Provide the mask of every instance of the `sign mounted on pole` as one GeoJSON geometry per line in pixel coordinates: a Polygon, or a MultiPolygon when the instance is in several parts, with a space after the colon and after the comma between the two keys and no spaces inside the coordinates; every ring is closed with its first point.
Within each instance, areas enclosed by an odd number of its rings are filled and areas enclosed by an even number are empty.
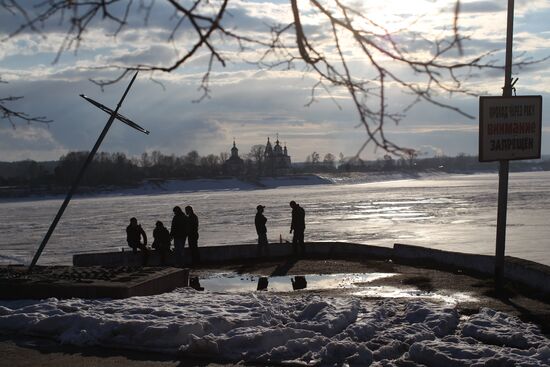
{"type": "Polygon", "coordinates": [[[492,97],[480,97],[479,112],[479,162],[507,160],[536,159],[541,157],[542,97],[538,96],[492,97]]]}

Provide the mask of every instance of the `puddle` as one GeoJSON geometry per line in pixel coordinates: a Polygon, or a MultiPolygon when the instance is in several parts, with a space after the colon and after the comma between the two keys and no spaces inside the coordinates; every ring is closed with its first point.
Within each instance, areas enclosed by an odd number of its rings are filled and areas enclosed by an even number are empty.
{"type": "Polygon", "coordinates": [[[363,283],[371,282],[378,279],[390,277],[396,275],[395,273],[358,273],[336,274],[327,274],[323,275],[315,274],[311,274],[300,276],[282,276],[262,277],[250,275],[240,275],[233,273],[223,273],[208,278],[200,279],[200,286],[209,291],[218,292],[243,292],[256,291],[259,285],[264,285],[267,278],[267,291],[280,292],[293,292],[295,287],[303,289],[312,290],[338,289],[359,287],[363,283]],[[305,284],[299,277],[305,278],[305,284]],[[295,284],[293,288],[293,280],[295,284]]]}
{"type": "Polygon", "coordinates": [[[301,289],[314,290],[349,289],[351,295],[370,298],[391,298],[422,299],[454,305],[463,302],[478,302],[477,298],[467,293],[462,292],[450,293],[437,293],[424,291],[413,288],[401,288],[390,286],[372,286],[368,284],[373,281],[398,275],[394,273],[355,273],[333,274],[311,274],[300,276],[281,276],[263,277],[251,275],[239,275],[235,273],[221,273],[199,280],[201,286],[205,291],[219,292],[253,292],[261,288],[266,291],[277,292],[293,292],[301,289]]]}
{"type": "Polygon", "coordinates": [[[352,295],[363,297],[376,298],[398,298],[419,299],[423,299],[443,302],[449,304],[456,304],[460,302],[476,302],[479,300],[467,293],[460,292],[449,294],[441,294],[423,291],[416,289],[406,289],[389,286],[367,286],[362,289],[352,293],[352,295]]]}

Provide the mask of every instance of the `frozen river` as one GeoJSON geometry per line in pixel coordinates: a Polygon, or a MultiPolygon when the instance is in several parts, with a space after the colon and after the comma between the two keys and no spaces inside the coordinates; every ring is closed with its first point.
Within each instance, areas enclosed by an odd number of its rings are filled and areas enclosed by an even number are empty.
{"type": "MultiPolygon", "coordinates": [[[[254,224],[255,207],[259,204],[266,205],[265,213],[267,220],[269,241],[289,240],[290,209],[288,204],[291,199],[299,202],[306,210],[306,241],[344,241],[390,247],[396,242],[471,253],[494,254],[496,223],[498,174],[478,174],[473,175],[445,175],[416,179],[357,184],[343,184],[287,187],[255,190],[202,191],[171,194],[114,196],[74,198],[70,204],[40,259],[39,264],[70,264],[73,253],[117,250],[126,246],[125,229],[130,217],[136,216],[150,237],[156,220],[162,220],[169,228],[173,205],[192,205],[200,219],[200,233],[199,246],[256,243],[254,224]]],[[[510,177],[506,254],[550,265],[550,172],[512,173],[510,177]]],[[[7,264],[29,263],[61,203],[63,198],[54,199],[7,201],[0,202],[0,263],[7,264]]]]}
{"type": "MultiPolygon", "coordinates": [[[[524,323],[514,317],[486,308],[470,315],[459,314],[455,305],[470,294],[451,295],[368,285],[368,278],[363,278],[344,296],[291,291],[288,283],[277,292],[255,292],[253,287],[247,290],[228,291],[227,275],[223,290],[209,289],[211,284],[219,284],[220,274],[215,281],[202,280],[207,289],[201,292],[186,288],[148,297],[133,297],[122,300],[102,299],[56,299],[0,301],[0,330],[7,334],[40,336],[61,344],[95,346],[157,352],[181,358],[189,356],[218,361],[321,366],[346,364],[351,366],[386,365],[515,365],[550,366],[550,342],[535,325],[524,323]]],[[[172,206],[192,204],[201,221],[199,245],[255,243],[253,222],[256,204],[266,205],[269,240],[287,239],[290,213],[288,202],[293,199],[301,203],[306,209],[306,238],[310,240],[339,240],[386,246],[399,242],[467,252],[490,254],[494,252],[497,174],[486,175],[458,175],[362,184],[322,185],[256,190],[208,191],[174,194],[112,196],[74,199],[40,259],[40,264],[69,263],[74,252],[116,250],[125,246],[125,230],[129,217],[136,215],[150,235],[156,219],[170,223],[172,206]]],[[[550,234],[550,173],[511,174],[507,253],[550,265],[550,258],[545,251],[550,234]]],[[[27,200],[0,203],[0,261],[4,263],[28,263],[63,199],[27,200]]],[[[364,274],[357,277],[388,276],[392,274],[364,274]]],[[[307,276],[311,286],[315,289],[315,276],[307,276]]],[[[334,278],[341,282],[341,273],[334,278]]]]}

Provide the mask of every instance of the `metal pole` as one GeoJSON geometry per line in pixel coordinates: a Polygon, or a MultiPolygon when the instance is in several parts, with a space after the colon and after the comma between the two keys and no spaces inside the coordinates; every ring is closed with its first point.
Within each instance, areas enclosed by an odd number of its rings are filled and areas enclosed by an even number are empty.
{"type": "Polygon", "coordinates": [[[508,183],[509,171],[509,160],[501,160],[499,167],[499,177],[498,200],[497,225],[495,261],[495,285],[497,289],[502,288],[503,282],[504,261],[505,251],[506,228],[507,216],[508,183]]]}
{"type": "Polygon", "coordinates": [[[81,168],[66,197],[49,228],[28,269],[29,273],[33,269],[57,225],[77,188],[88,166],[92,161],[94,156],[112,124],[128,92],[137,76],[138,72],[136,72],[131,80],[119,102],[115,110],[111,115],[85,162],[81,168]]]}
{"type": "MultiPolygon", "coordinates": [[[[497,224],[495,263],[495,286],[497,290],[502,289],[503,283],[504,264],[506,231],[507,211],[508,188],[509,166],[509,160],[501,160],[499,163],[499,182],[498,201],[497,224]]],[[[505,83],[503,89],[503,96],[508,97],[512,97],[512,57],[513,35],[514,0],[508,0],[507,19],[506,57],[505,70],[505,83]]]]}
{"type": "Polygon", "coordinates": [[[506,49],[505,72],[505,84],[503,90],[503,96],[512,96],[512,58],[513,36],[513,31],[514,9],[514,0],[508,0],[507,21],[507,28],[506,49]]]}

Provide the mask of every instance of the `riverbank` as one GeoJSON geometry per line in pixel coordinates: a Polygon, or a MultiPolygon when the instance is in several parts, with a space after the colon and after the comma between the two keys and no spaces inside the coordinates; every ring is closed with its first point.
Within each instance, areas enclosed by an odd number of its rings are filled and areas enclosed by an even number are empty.
{"type": "MultiPolygon", "coordinates": [[[[165,194],[216,191],[242,191],[262,189],[269,189],[281,187],[332,184],[331,180],[313,174],[295,175],[273,177],[265,177],[254,179],[240,179],[235,177],[186,179],[148,179],[139,184],[126,186],[100,186],[96,187],[82,186],[78,188],[77,197],[97,197],[120,196],[149,195],[161,195],[165,194]]],[[[69,189],[68,187],[39,187],[35,188],[12,186],[10,187],[0,187],[0,199],[14,200],[21,199],[50,199],[63,197],[69,189]]]]}
{"type": "MultiPolygon", "coordinates": [[[[454,174],[473,174],[477,172],[447,173],[440,171],[431,170],[419,172],[410,171],[390,172],[343,172],[289,175],[273,177],[261,177],[250,179],[232,177],[185,179],[148,179],[137,185],[121,186],[100,186],[96,187],[82,186],[78,188],[76,197],[98,197],[144,195],[157,195],[181,193],[228,191],[243,191],[280,188],[294,186],[326,185],[335,184],[355,184],[439,177],[454,174]]],[[[0,200],[41,199],[51,199],[64,197],[69,187],[41,187],[11,186],[9,187],[0,187],[0,200]]]]}
{"type": "MultiPolygon", "coordinates": [[[[548,335],[550,328],[550,306],[522,289],[509,285],[505,294],[496,295],[490,278],[375,260],[347,260],[282,259],[259,262],[255,261],[191,269],[191,275],[203,280],[223,274],[236,274],[245,279],[251,276],[270,276],[328,274],[392,274],[356,286],[286,292],[241,292],[229,289],[221,292],[187,290],[175,298],[168,294],[155,297],[136,297],[119,304],[114,301],[99,300],[89,304],[76,300],[66,302],[45,300],[33,306],[34,312],[40,312],[40,304],[57,306],[56,316],[47,323],[49,329],[42,329],[43,338],[24,336],[25,324],[20,317],[19,335],[5,336],[0,340],[0,352],[6,365],[14,366],[136,366],[230,366],[237,362],[235,355],[255,365],[270,365],[302,355],[296,350],[286,349],[294,339],[310,351],[318,350],[318,343],[342,343],[339,351],[334,350],[334,363],[341,363],[345,360],[358,361],[354,365],[368,365],[370,361],[433,365],[444,365],[452,360],[465,365],[476,363],[501,363],[545,365],[550,361],[550,343],[529,323],[534,322],[548,335]],[[114,329],[115,324],[104,330],[92,322],[95,317],[120,307],[128,309],[127,320],[114,329]],[[165,324],[159,319],[150,325],[147,319],[156,313],[171,314],[182,306],[178,324],[165,324]],[[271,352],[269,359],[248,356],[244,351],[252,351],[259,347],[271,352]],[[198,336],[191,352],[184,330],[198,336]],[[286,312],[290,320],[269,326],[269,319],[285,317],[286,312]],[[55,318],[62,322],[64,313],[72,320],[73,326],[56,323],[55,318]],[[265,317],[267,322],[255,335],[255,324],[265,317]],[[350,357],[362,348],[366,348],[359,360],[350,357]],[[126,332],[134,343],[122,347],[126,332]],[[89,335],[83,339],[82,328],[85,324],[89,335]],[[174,343],[187,347],[178,350],[170,347],[174,343]],[[348,314],[359,305],[359,315],[348,314]],[[114,331],[119,335],[113,339],[107,336],[114,331]],[[302,324],[298,314],[310,321],[302,324]],[[228,350],[223,341],[232,341],[228,350]],[[176,325],[183,329],[174,335],[176,325]],[[348,342],[337,335],[348,335],[348,342]],[[86,317],[79,321],[80,311],[86,317]],[[274,352],[279,345],[279,358],[274,352]],[[200,308],[205,314],[196,314],[200,308]]],[[[302,365],[305,355],[289,364],[302,365]]],[[[107,325],[117,320],[109,317],[100,324],[107,325]]],[[[5,308],[0,319],[5,319],[8,314],[5,308]]]]}

